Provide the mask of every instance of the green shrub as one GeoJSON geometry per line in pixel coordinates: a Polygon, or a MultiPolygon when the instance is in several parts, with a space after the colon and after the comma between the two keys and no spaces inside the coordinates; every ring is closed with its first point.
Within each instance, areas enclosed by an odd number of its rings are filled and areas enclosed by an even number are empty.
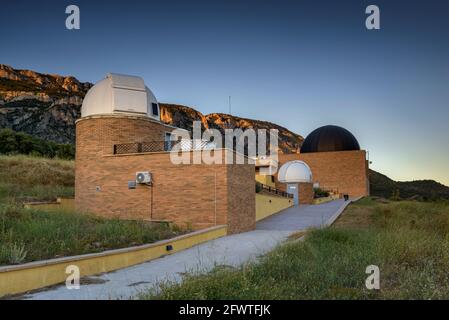
{"type": "Polygon", "coordinates": [[[327,191],[323,190],[319,188],[314,188],[314,197],[316,198],[327,197],[331,194],[327,191]]]}
{"type": "Polygon", "coordinates": [[[256,181],[255,188],[256,193],[260,193],[262,190],[262,184],[256,181]]]}
{"type": "Polygon", "coordinates": [[[52,158],[57,157],[63,159],[73,159],[75,155],[75,146],[68,144],[61,144],[37,138],[22,132],[16,132],[10,129],[0,129],[0,154],[22,154],[36,156],[40,156],[52,158]]]}
{"type": "Polygon", "coordinates": [[[401,200],[400,194],[400,190],[396,188],[397,189],[394,189],[390,198],[390,199],[394,201],[398,201],[401,200]]]}
{"type": "Polygon", "coordinates": [[[13,244],[1,244],[0,247],[0,264],[2,261],[7,263],[5,264],[18,264],[22,263],[25,259],[27,255],[27,252],[25,251],[25,247],[22,243],[22,245],[18,245],[15,243],[11,243],[13,244]]]}

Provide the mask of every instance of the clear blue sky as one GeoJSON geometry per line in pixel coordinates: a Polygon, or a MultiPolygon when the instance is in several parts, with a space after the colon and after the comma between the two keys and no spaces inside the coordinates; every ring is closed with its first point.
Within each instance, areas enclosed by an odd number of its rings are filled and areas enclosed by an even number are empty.
{"type": "Polygon", "coordinates": [[[363,148],[369,150],[374,169],[400,180],[431,178],[449,185],[449,3],[445,1],[269,1],[144,1],[21,1],[2,2],[0,14],[0,62],[18,68],[74,76],[83,81],[97,82],[108,72],[128,73],[142,76],[160,101],[190,105],[205,113],[228,111],[228,96],[232,95],[232,110],[235,115],[275,122],[305,136],[318,126],[329,124],[341,125],[354,133],[363,148]],[[65,30],[65,6],[76,3],[81,9],[81,31],[65,30]],[[381,31],[368,31],[365,27],[365,7],[370,4],[379,5],[381,12],[381,31]]]}

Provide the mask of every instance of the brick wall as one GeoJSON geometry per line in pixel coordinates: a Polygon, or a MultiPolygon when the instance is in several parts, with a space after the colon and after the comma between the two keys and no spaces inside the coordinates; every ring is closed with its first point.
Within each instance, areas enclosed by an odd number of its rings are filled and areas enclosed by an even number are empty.
{"type": "MultiPolygon", "coordinates": [[[[319,183],[321,188],[330,189],[338,189],[339,193],[344,194],[348,194],[351,196],[364,196],[369,194],[368,165],[366,159],[366,152],[362,150],[354,151],[324,152],[297,154],[279,154],[279,160],[280,164],[293,160],[302,160],[308,164],[312,171],[313,181],[319,183]]],[[[283,187],[282,184],[277,183],[278,187],[283,187]]]]}
{"type": "Polygon", "coordinates": [[[314,183],[300,183],[299,186],[299,203],[302,204],[313,204],[314,195],[313,184],[314,183]]]}
{"type": "Polygon", "coordinates": [[[228,208],[228,231],[231,233],[237,233],[255,229],[256,218],[255,189],[255,169],[254,165],[242,164],[235,164],[233,165],[227,165],[227,180],[228,208]]]}
{"type": "Polygon", "coordinates": [[[109,115],[107,116],[93,116],[82,118],[76,122],[76,145],[77,155],[96,157],[102,155],[109,155],[113,153],[113,144],[159,141],[163,141],[165,132],[172,132],[175,128],[149,118],[140,116],[109,115]]]}
{"type": "Polygon", "coordinates": [[[173,129],[164,125],[150,120],[133,117],[103,117],[82,118],[76,123],[77,145],[76,153],[75,202],[77,210],[95,213],[102,216],[127,219],[167,220],[183,226],[190,225],[195,229],[200,229],[227,223],[230,234],[255,229],[255,206],[254,165],[247,164],[237,165],[212,164],[186,164],[176,165],[171,162],[169,152],[146,153],[126,155],[112,155],[113,144],[162,140],[165,131],[173,129]],[[128,189],[128,181],[134,181],[136,171],[150,171],[153,179],[153,186],[137,185],[136,189],[128,189]]]}

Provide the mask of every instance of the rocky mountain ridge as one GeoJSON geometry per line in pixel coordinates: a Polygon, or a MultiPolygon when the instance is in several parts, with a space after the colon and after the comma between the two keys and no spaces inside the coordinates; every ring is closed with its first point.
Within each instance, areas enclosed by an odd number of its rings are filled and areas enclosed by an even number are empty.
{"type": "MultiPolygon", "coordinates": [[[[6,65],[0,64],[0,129],[7,128],[24,132],[45,140],[61,143],[73,143],[75,139],[75,122],[80,116],[80,111],[83,99],[88,90],[92,87],[91,83],[78,81],[75,77],[44,74],[28,70],[18,70],[6,65]]],[[[203,129],[208,128],[215,128],[222,131],[227,128],[279,129],[279,145],[281,152],[288,153],[296,152],[303,142],[303,137],[290,131],[285,128],[269,122],[242,118],[226,114],[216,113],[205,115],[191,107],[179,105],[161,103],[161,119],[166,123],[192,131],[192,122],[196,120],[201,121],[203,129]]],[[[377,172],[370,170],[371,194],[387,198],[397,193],[402,198],[436,199],[441,198],[449,199],[449,188],[432,180],[397,182],[377,172]]]]}
{"type": "MultiPolygon", "coordinates": [[[[44,74],[29,70],[18,70],[6,65],[0,65],[0,128],[10,128],[16,131],[22,131],[40,138],[61,143],[74,143],[75,137],[75,122],[80,116],[80,110],[84,96],[91,87],[91,83],[78,81],[76,77],[44,74]]],[[[190,107],[180,105],[160,103],[161,111],[161,120],[169,124],[192,131],[192,122],[196,120],[201,121],[203,129],[210,128],[216,128],[223,132],[224,128],[259,129],[279,129],[279,143],[280,151],[285,153],[296,152],[302,143],[303,137],[290,131],[285,128],[269,122],[242,118],[225,114],[214,113],[206,115],[190,107]]]]}
{"type": "Polygon", "coordinates": [[[80,108],[83,98],[92,85],[91,83],[82,83],[75,78],[44,74],[28,70],[18,70],[6,65],[0,64],[0,128],[10,128],[16,131],[22,131],[37,137],[60,143],[74,143],[74,129],[75,121],[80,115],[80,108]]]}
{"type": "Polygon", "coordinates": [[[230,129],[239,128],[243,130],[250,129],[258,130],[263,129],[267,130],[267,134],[270,129],[277,129],[279,136],[278,144],[279,148],[279,152],[286,153],[292,153],[297,152],[302,144],[304,138],[301,136],[292,132],[286,128],[270,122],[243,118],[227,114],[219,113],[214,113],[205,115],[192,108],[180,105],[170,104],[161,104],[161,120],[166,123],[169,124],[192,131],[192,127],[193,121],[200,121],[202,129],[218,129],[223,135],[225,129],[230,129]]]}

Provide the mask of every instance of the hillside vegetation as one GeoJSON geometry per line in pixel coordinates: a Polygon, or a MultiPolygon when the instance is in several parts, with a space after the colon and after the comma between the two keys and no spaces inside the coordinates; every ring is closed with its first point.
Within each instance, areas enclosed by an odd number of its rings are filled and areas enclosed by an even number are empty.
{"type": "Polygon", "coordinates": [[[75,153],[75,146],[71,144],[61,144],[37,138],[22,132],[16,132],[10,129],[0,129],[0,154],[21,154],[38,156],[50,158],[56,157],[62,159],[74,159],[75,153]]]}
{"type": "Polygon", "coordinates": [[[65,209],[55,209],[51,211],[35,210],[23,208],[22,204],[27,201],[55,200],[59,196],[74,196],[74,161],[57,159],[50,159],[32,156],[20,155],[9,156],[0,154],[0,265],[13,264],[64,256],[98,252],[106,250],[144,244],[172,237],[189,231],[160,224],[153,224],[142,221],[126,221],[115,219],[107,219],[65,209]]]}
{"type": "Polygon", "coordinates": [[[52,258],[90,253],[101,252],[107,250],[139,245],[173,237],[185,232],[175,227],[171,228],[162,224],[152,224],[141,221],[124,221],[116,219],[106,219],[87,214],[83,214],[69,211],[49,212],[38,210],[24,209],[20,206],[0,204],[0,265],[21,263],[52,258]]]}
{"type": "Polygon", "coordinates": [[[57,159],[51,159],[22,155],[6,156],[8,155],[0,155],[0,202],[22,202],[25,200],[53,200],[60,196],[74,196],[74,161],[57,159]]]}
{"type": "Polygon", "coordinates": [[[433,180],[422,180],[403,182],[395,181],[382,174],[372,170],[370,170],[370,189],[371,195],[387,198],[394,198],[395,200],[412,198],[416,200],[427,201],[433,201],[441,199],[449,199],[449,187],[446,186],[433,180]]]}
{"type": "Polygon", "coordinates": [[[449,293],[449,203],[440,203],[403,201],[386,203],[367,198],[350,205],[333,227],[307,232],[304,241],[290,241],[262,257],[256,262],[247,264],[239,268],[218,265],[215,270],[205,275],[187,274],[181,284],[167,281],[140,297],[146,299],[449,299],[449,293]],[[368,276],[365,272],[368,265],[377,265],[380,269],[380,290],[368,290],[364,284],[368,276]]]}

